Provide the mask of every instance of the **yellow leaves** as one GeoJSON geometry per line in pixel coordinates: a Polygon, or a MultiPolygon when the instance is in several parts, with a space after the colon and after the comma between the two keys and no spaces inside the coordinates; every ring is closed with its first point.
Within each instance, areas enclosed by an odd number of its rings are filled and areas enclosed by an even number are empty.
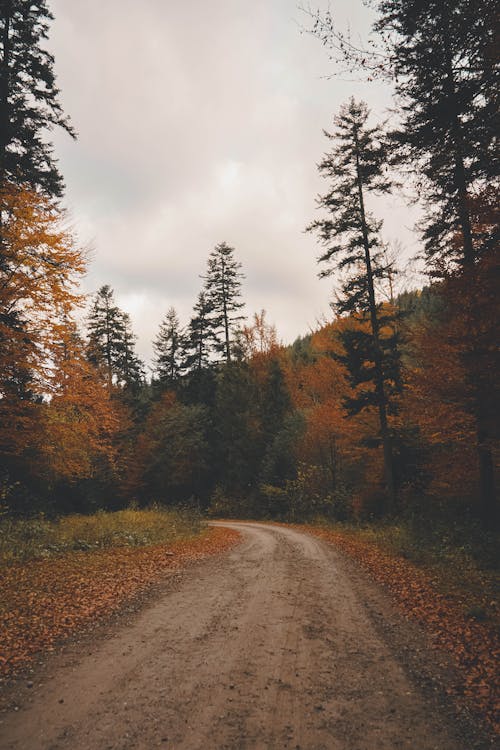
{"type": "Polygon", "coordinates": [[[4,309],[12,310],[19,309],[28,313],[26,317],[31,324],[32,334],[38,334],[41,343],[50,344],[50,335],[62,318],[83,300],[75,290],[81,275],[85,272],[86,264],[85,255],[76,244],[72,235],[63,225],[61,215],[52,208],[49,201],[40,194],[11,186],[3,190],[1,195],[5,218],[2,227],[3,250],[8,276],[8,284],[2,284],[0,300],[4,309]]]}
{"type": "Polygon", "coordinates": [[[113,438],[120,426],[120,415],[108,389],[103,387],[102,382],[97,372],[85,359],[83,352],[75,344],[72,351],[68,352],[65,359],[58,364],[57,375],[58,385],[52,400],[41,407],[38,434],[38,448],[41,466],[47,470],[53,477],[73,480],[90,476],[96,457],[106,457],[111,465],[115,462],[117,450],[113,443],[113,438]]]}

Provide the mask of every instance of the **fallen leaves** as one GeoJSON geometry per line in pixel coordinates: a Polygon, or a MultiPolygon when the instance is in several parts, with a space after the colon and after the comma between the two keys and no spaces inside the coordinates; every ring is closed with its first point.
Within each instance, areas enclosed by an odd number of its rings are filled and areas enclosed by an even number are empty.
{"type": "Polygon", "coordinates": [[[373,543],[358,538],[352,533],[306,526],[305,530],[334,544],[368,570],[373,578],[384,586],[406,616],[415,619],[427,629],[435,646],[450,653],[458,666],[462,679],[461,684],[452,686],[449,691],[456,697],[465,696],[478,712],[483,715],[496,732],[500,732],[500,682],[498,678],[498,666],[500,654],[500,640],[495,630],[487,625],[466,617],[458,604],[438,591],[430,575],[404,558],[391,555],[373,543]]]}
{"type": "Polygon", "coordinates": [[[239,537],[238,532],[225,528],[210,528],[194,538],[174,542],[168,546],[162,545],[134,548],[117,548],[86,552],[74,552],[50,559],[33,561],[28,564],[15,564],[2,570],[2,595],[0,606],[0,675],[10,676],[27,664],[36,653],[53,649],[59,641],[102,617],[118,610],[127,601],[161,579],[165,572],[175,570],[189,562],[220,553],[234,545],[239,537]]]}

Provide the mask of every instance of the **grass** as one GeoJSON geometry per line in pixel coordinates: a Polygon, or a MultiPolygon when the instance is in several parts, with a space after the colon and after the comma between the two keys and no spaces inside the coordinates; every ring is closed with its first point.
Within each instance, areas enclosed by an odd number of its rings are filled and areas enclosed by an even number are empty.
{"type": "Polygon", "coordinates": [[[500,623],[500,605],[498,594],[499,547],[497,538],[481,529],[473,523],[466,524],[436,520],[431,524],[404,522],[357,526],[353,524],[337,524],[321,521],[317,525],[335,529],[366,542],[373,544],[393,556],[407,559],[430,575],[439,591],[457,603],[468,617],[480,621],[485,620],[498,627],[500,623]]]}
{"type": "Polygon", "coordinates": [[[113,512],[100,511],[92,515],[69,515],[51,521],[42,516],[32,519],[24,519],[0,518],[0,565],[8,564],[55,556],[71,551],[104,549],[116,547],[139,547],[171,542],[192,537],[200,533],[202,525],[200,515],[192,511],[169,509],[154,507],[149,509],[141,510],[130,509],[113,512]]]}

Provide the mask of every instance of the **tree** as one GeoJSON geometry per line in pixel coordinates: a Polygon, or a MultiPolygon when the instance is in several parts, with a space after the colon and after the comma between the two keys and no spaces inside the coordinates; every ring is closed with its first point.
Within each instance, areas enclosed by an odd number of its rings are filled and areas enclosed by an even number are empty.
{"type": "Polygon", "coordinates": [[[64,224],[61,213],[53,209],[43,194],[12,187],[2,190],[2,200],[7,209],[3,226],[3,239],[4,263],[0,268],[0,455],[4,465],[23,456],[32,444],[42,400],[53,392],[56,378],[54,364],[58,360],[61,332],[71,325],[75,310],[82,304],[82,298],[76,287],[86,268],[85,256],[64,224]]]}
{"type": "Polygon", "coordinates": [[[46,137],[52,127],[60,126],[75,138],[74,132],[59,103],[53,70],[54,58],[41,46],[47,37],[49,22],[52,18],[45,0],[0,0],[0,360],[0,410],[3,424],[10,429],[7,451],[15,454],[29,436],[31,419],[37,408],[33,401],[39,400],[47,384],[46,364],[50,359],[54,326],[59,324],[62,307],[65,315],[71,306],[69,291],[73,272],[79,275],[84,265],[83,255],[60,225],[61,216],[37,192],[42,191],[46,199],[62,195],[63,184],[46,137]]]}
{"type": "Polygon", "coordinates": [[[109,285],[103,285],[95,295],[88,319],[87,327],[88,335],[88,354],[90,362],[103,371],[110,389],[119,366],[123,333],[123,321],[121,312],[114,302],[114,296],[113,291],[109,285]]]}
{"type": "Polygon", "coordinates": [[[277,357],[271,357],[268,362],[266,380],[261,389],[261,423],[263,432],[266,437],[266,443],[282,428],[286,414],[291,408],[291,403],[283,371],[277,357]]]}
{"type": "Polygon", "coordinates": [[[251,358],[254,363],[256,358],[266,362],[270,353],[276,352],[279,346],[276,328],[273,324],[268,323],[266,319],[266,312],[263,308],[259,313],[253,313],[252,324],[243,326],[240,332],[240,344],[244,358],[251,358]]]}
{"type": "Polygon", "coordinates": [[[36,193],[11,187],[10,190],[3,190],[3,200],[9,209],[3,226],[5,265],[0,270],[0,401],[7,402],[12,398],[28,398],[28,392],[39,396],[51,390],[51,362],[59,337],[57,333],[72,317],[75,308],[82,304],[82,297],[76,288],[79,278],[85,271],[86,264],[84,252],[76,245],[70,232],[64,227],[62,215],[49,207],[47,199],[36,193]]]}
{"type": "MultiPolygon", "coordinates": [[[[350,320],[351,324],[339,330],[338,335],[342,345],[342,351],[335,356],[346,368],[352,390],[351,395],[345,398],[345,405],[350,413],[355,414],[367,407],[378,406],[379,396],[378,391],[365,387],[376,380],[376,368],[377,352],[372,328],[365,315],[354,314],[350,320]]],[[[395,397],[401,390],[400,336],[395,324],[398,314],[394,307],[383,304],[378,307],[378,345],[383,366],[384,386],[387,398],[387,413],[395,412],[395,397]]]]}
{"type": "Polygon", "coordinates": [[[109,285],[104,285],[99,289],[94,298],[87,322],[88,336],[88,356],[90,361],[103,372],[109,388],[114,384],[131,387],[138,384],[143,376],[143,366],[134,351],[135,338],[131,330],[130,317],[115,304],[113,291],[109,285]]]}
{"type": "MultiPolygon", "coordinates": [[[[394,480],[391,438],[388,423],[388,394],[386,382],[389,378],[381,342],[380,307],[375,299],[374,279],[384,277],[387,272],[381,260],[380,222],[376,221],[365,208],[366,193],[387,193],[391,187],[386,175],[388,153],[386,139],[378,127],[369,128],[367,122],[369,113],[365,103],[352,100],[341,108],[339,116],[335,118],[336,131],[334,135],[324,132],[328,139],[336,141],[333,149],[325,155],[319,166],[320,173],[331,182],[329,192],[318,199],[318,205],[329,212],[328,218],[315,220],[307,229],[318,233],[320,242],[326,248],[318,261],[329,265],[319,275],[326,276],[340,270],[348,273],[342,287],[342,294],[336,306],[338,313],[356,314],[369,319],[369,351],[365,351],[373,362],[368,374],[374,385],[371,398],[377,404],[384,457],[386,486],[390,505],[394,505],[396,492],[394,480]]],[[[362,408],[367,404],[358,404],[362,408]]]]}
{"type": "MultiPolygon", "coordinates": [[[[470,324],[467,330],[472,331],[479,320],[477,306],[482,285],[478,265],[484,256],[496,252],[499,225],[498,214],[488,223],[475,220],[474,206],[487,184],[498,186],[499,164],[496,137],[498,130],[498,69],[496,49],[498,22],[498,5],[491,0],[470,1],[424,0],[413,2],[406,0],[382,0],[379,6],[381,16],[376,28],[391,37],[397,83],[396,89],[401,101],[403,113],[403,125],[394,136],[400,150],[399,159],[409,163],[422,180],[422,194],[428,210],[424,234],[429,263],[441,272],[454,271],[465,278],[456,286],[474,289],[469,306],[470,324]]],[[[491,446],[494,436],[491,430],[489,417],[492,401],[482,376],[478,377],[477,365],[482,355],[475,338],[467,335],[468,343],[463,354],[470,387],[474,393],[472,408],[476,421],[476,445],[481,478],[480,491],[485,523],[492,523],[497,513],[494,468],[491,446]]]]}
{"type": "Polygon", "coordinates": [[[245,363],[231,362],[221,368],[218,374],[216,397],[213,412],[213,439],[215,468],[221,486],[225,491],[244,497],[255,487],[258,471],[258,463],[260,458],[259,439],[258,399],[255,385],[249,368],[245,363]]]}
{"type": "Polygon", "coordinates": [[[206,292],[202,291],[199,295],[193,310],[194,314],[189,323],[185,344],[186,353],[185,362],[185,366],[188,370],[200,372],[209,365],[211,349],[213,345],[215,336],[212,319],[213,308],[206,292]]]}
{"type": "Polygon", "coordinates": [[[7,181],[28,186],[34,189],[41,188],[47,196],[60,197],[63,190],[63,182],[52,153],[52,146],[46,139],[46,135],[54,126],[61,127],[74,138],[75,133],[59,102],[59,93],[55,81],[53,56],[42,46],[48,35],[49,24],[53,17],[47,6],[46,0],[0,0],[0,42],[1,48],[0,71],[0,184],[7,181]]]}
{"type": "MultiPolygon", "coordinates": [[[[495,253],[499,226],[498,213],[486,226],[475,219],[475,205],[484,193],[486,184],[498,190],[499,162],[496,141],[498,129],[498,6],[494,0],[380,0],[376,5],[380,14],[375,27],[383,42],[382,54],[366,55],[336,32],[332,17],[323,18],[317,14],[313,31],[327,45],[337,49],[350,66],[385,72],[393,77],[402,117],[401,125],[393,135],[400,164],[408,166],[417,178],[418,193],[426,208],[426,219],[422,227],[430,271],[442,275],[452,273],[463,275],[465,287],[479,290],[478,265],[484,255],[495,253]]],[[[488,426],[487,416],[491,409],[491,400],[476,375],[476,364],[482,355],[471,336],[464,354],[471,388],[475,393],[472,409],[476,420],[476,447],[481,476],[481,500],[486,524],[491,523],[497,513],[493,455],[491,447],[494,436],[488,426]]],[[[478,320],[473,308],[479,294],[471,294],[471,321],[478,320]]]]}
{"type": "Polygon", "coordinates": [[[164,385],[173,385],[178,379],[181,373],[183,361],[184,347],[184,338],[175,309],[172,306],[167,312],[164,319],[161,324],[158,334],[153,344],[155,355],[154,366],[155,364],[155,373],[160,381],[164,385]]]}
{"type": "Polygon", "coordinates": [[[153,406],[144,426],[143,432],[139,435],[135,452],[138,475],[135,484],[135,491],[141,500],[158,501],[169,504],[187,501],[192,496],[201,496],[205,493],[207,481],[209,448],[207,440],[208,418],[206,407],[199,405],[184,405],[177,402],[174,394],[167,391],[153,406]]]}
{"type": "Polygon", "coordinates": [[[122,313],[122,324],[123,328],[118,365],[117,379],[119,384],[131,389],[136,390],[144,379],[144,369],[143,364],[135,352],[135,345],[136,337],[132,330],[130,316],[126,313],[122,313]]]}
{"type": "Polygon", "coordinates": [[[261,466],[261,480],[266,484],[283,486],[286,480],[294,478],[296,469],[296,460],[295,451],[299,436],[303,428],[303,421],[298,412],[293,412],[290,395],[288,391],[283,371],[278,358],[274,356],[268,360],[267,377],[260,389],[261,396],[260,411],[260,426],[262,435],[263,451],[261,466]]]}
{"type": "Polygon", "coordinates": [[[207,272],[204,277],[206,299],[211,308],[211,319],[216,336],[215,346],[217,351],[222,353],[227,363],[231,361],[234,334],[239,324],[245,318],[238,312],[245,306],[241,299],[241,280],[245,276],[240,272],[241,264],[234,257],[234,249],[224,242],[217,245],[210,254],[207,266],[207,272]]]}
{"type": "Polygon", "coordinates": [[[37,463],[47,482],[53,488],[55,483],[63,483],[67,486],[94,476],[97,462],[102,458],[113,466],[116,459],[116,451],[112,439],[118,427],[118,420],[108,389],[104,388],[98,373],[86,358],[84,344],[77,332],[76,325],[70,320],[59,328],[59,351],[55,351],[52,365],[54,370],[52,397],[50,401],[43,404],[40,415],[38,435],[39,442],[37,463]]]}
{"type": "Polygon", "coordinates": [[[420,194],[428,208],[424,237],[429,258],[452,259],[465,267],[473,265],[476,259],[491,246],[496,234],[475,228],[471,213],[471,199],[486,181],[499,178],[499,159],[495,148],[497,111],[498,71],[496,67],[495,42],[498,7],[492,0],[457,0],[382,0],[379,4],[380,17],[375,28],[391,40],[392,69],[396,79],[396,90],[401,106],[402,124],[393,135],[400,148],[399,160],[410,164],[423,181],[420,185],[420,194]],[[461,237],[460,244],[454,240],[458,231],[461,237]]]}

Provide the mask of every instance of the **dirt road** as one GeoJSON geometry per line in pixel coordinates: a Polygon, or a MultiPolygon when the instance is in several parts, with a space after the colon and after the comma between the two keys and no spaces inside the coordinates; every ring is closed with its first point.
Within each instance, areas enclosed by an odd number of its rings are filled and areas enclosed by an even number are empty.
{"type": "Polygon", "coordinates": [[[400,747],[416,750],[459,750],[478,746],[450,719],[437,687],[429,688],[429,657],[417,632],[397,618],[381,591],[365,580],[355,567],[323,542],[291,529],[266,525],[230,523],[242,532],[243,542],[231,552],[188,569],[130,621],[124,621],[92,640],[77,644],[58,657],[32,687],[22,687],[18,706],[1,717],[0,746],[4,750],[148,750],[158,747],[179,750],[200,750],[289,748],[293,750],[393,750],[400,747]]]}

